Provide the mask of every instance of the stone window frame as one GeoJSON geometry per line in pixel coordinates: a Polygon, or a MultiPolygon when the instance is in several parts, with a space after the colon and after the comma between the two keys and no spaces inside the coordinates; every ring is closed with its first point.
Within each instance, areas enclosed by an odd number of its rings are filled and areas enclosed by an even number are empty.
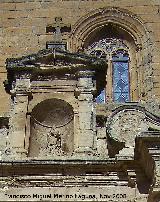
{"type": "Polygon", "coordinates": [[[152,61],[154,49],[152,45],[154,41],[153,35],[150,35],[151,30],[148,29],[142,19],[126,9],[123,9],[115,7],[105,7],[94,10],[90,12],[75,23],[72,27],[72,31],[68,39],[68,48],[71,52],[75,52],[82,51],[88,46],[88,41],[91,37],[94,38],[97,30],[105,26],[110,23],[118,27],[123,30],[134,40],[129,43],[127,40],[125,42],[129,48],[130,54],[130,66],[131,84],[130,82],[131,88],[131,102],[138,102],[150,100],[151,101],[153,100],[154,90],[153,73],[152,64],[155,61],[152,61]],[[131,82],[133,77],[133,81],[137,78],[135,82],[131,82]]]}
{"type": "Polygon", "coordinates": [[[97,57],[102,58],[106,60],[108,64],[106,78],[106,83],[107,83],[103,90],[105,90],[104,95],[104,99],[103,97],[101,103],[110,102],[115,102],[114,100],[113,87],[114,89],[113,82],[113,61],[114,63],[113,56],[118,54],[117,53],[117,52],[122,51],[126,54],[128,55],[128,62],[127,60],[128,66],[128,76],[129,84],[128,82],[129,88],[129,100],[126,102],[130,102],[132,99],[130,92],[132,92],[132,87],[130,84],[130,72],[131,66],[130,55],[130,51],[126,44],[122,41],[124,40],[113,38],[104,38],[106,39],[102,39],[97,42],[95,42],[90,46],[86,49],[84,50],[86,54],[92,55],[97,57]],[[101,55],[96,55],[99,53],[101,55]]]}

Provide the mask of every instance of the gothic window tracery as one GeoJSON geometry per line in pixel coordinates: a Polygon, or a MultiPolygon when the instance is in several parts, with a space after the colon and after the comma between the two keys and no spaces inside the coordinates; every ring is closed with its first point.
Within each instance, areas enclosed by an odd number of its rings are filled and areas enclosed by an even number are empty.
{"type": "Polygon", "coordinates": [[[126,102],[130,101],[130,87],[129,82],[130,84],[129,77],[129,48],[124,44],[123,40],[114,38],[106,38],[93,43],[93,44],[88,47],[85,51],[87,54],[95,56],[99,58],[102,58],[108,61],[107,78],[107,86],[100,90],[100,92],[96,98],[96,102],[99,103],[104,103],[109,101],[120,102],[126,102]]]}

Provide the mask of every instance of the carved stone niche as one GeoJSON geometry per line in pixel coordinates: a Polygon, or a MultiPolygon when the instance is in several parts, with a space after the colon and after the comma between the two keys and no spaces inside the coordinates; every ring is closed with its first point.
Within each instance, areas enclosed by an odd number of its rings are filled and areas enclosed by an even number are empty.
{"type": "Polygon", "coordinates": [[[44,159],[48,158],[55,159],[65,155],[68,156],[72,155],[74,146],[74,154],[78,155],[93,154],[96,149],[96,134],[94,104],[93,102],[96,89],[96,80],[104,71],[107,67],[106,61],[99,58],[78,53],[69,53],[69,51],[46,49],[38,52],[38,53],[18,58],[11,58],[6,61],[7,66],[8,78],[5,87],[13,98],[16,100],[13,107],[10,124],[12,130],[9,131],[11,138],[12,158],[19,159],[26,158],[26,154],[30,158],[39,158],[44,159]],[[73,108],[66,102],[62,100],[65,96],[74,106],[74,120],[73,117],[73,108]],[[37,106],[33,105],[38,102],[37,106]],[[41,102],[42,99],[47,99],[41,102]],[[30,114],[31,116],[31,123],[30,120],[30,114]]]}
{"type": "Polygon", "coordinates": [[[74,140],[74,125],[73,121],[74,119],[73,110],[72,106],[65,101],[58,99],[52,98],[54,99],[48,99],[43,101],[33,108],[31,115],[31,130],[29,152],[29,157],[38,157],[42,158],[45,157],[62,156],[66,154],[71,155],[73,151],[74,143],[73,138],[74,140]]]}

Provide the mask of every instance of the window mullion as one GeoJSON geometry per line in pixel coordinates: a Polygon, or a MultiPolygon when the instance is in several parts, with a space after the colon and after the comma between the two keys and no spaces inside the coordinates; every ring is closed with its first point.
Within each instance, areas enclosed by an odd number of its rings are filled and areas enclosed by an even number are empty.
{"type": "Polygon", "coordinates": [[[113,84],[111,83],[113,83],[112,78],[112,61],[110,57],[108,61],[107,75],[106,80],[107,78],[106,82],[107,84],[106,88],[106,92],[107,98],[106,97],[107,102],[112,102],[113,98],[112,88],[113,84]]]}

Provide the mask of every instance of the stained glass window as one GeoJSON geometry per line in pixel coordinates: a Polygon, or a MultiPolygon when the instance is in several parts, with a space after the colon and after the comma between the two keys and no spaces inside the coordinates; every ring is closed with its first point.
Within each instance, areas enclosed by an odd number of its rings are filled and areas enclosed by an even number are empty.
{"type": "Polygon", "coordinates": [[[97,56],[95,57],[106,59],[108,62],[108,70],[110,69],[111,70],[112,68],[112,81],[109,85],[109,81],[106,90],[104,86],[104,88],[98,96],[97,95],[96,102],[99,103],[103,103],[107,102],[108,98],[113,101],[116,102],[126,102],[130,101],[130,96],[129,75],[129,62],[128,47],[124,44],[123,40],[114,38],[105,38],[107,39],[102,39],[90,45],[85,51],[87,54],[97,56]],[[112,59],[112,67],[110,66],[110,62],[112,59]],[[107,96],[107,101],[106,99],[107,96]]]}
{"type": "Polygon", "coordinates": [[[96,98],[96,102],[97,104],[100,103],[105,103],[106,99],[105,101],[105,90],[104,88],[96,98]]]}
{"type": "Polygon", "coordinates": [[[113,94],[113,101],[118,102],[128,102],[130,100],[129,79],[129,67],[128,62],[129,58],[127,54],[124,54],[124,51],[120,51],[115,55],[114,55],[112,59],[113,59],[113,94]]]}

